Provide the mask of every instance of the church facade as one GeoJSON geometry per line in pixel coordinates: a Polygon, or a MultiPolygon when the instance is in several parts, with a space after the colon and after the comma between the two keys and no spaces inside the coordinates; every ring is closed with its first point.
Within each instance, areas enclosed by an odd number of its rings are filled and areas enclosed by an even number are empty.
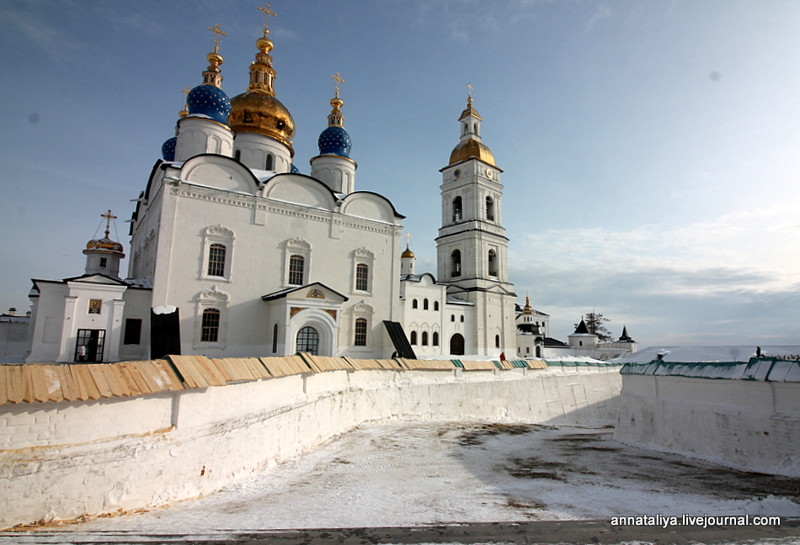
{"type": "Polygon", "coordinates": [[[437,239],[437,274],[417,274],[414,253],[402,243],[403,217],[385,196],[357,186],[351,139],[346,131],[338,82],[326,128],[318,138],[319,154],[311,159],[310,175],[301,174],[294,165],[294,119],[276,96],[269,32],[265,24],[250,71],[248,90],[230,99],[222,89],[220,44],[210,53],[202,84],[190,90],[173,138],[166,141],[132,213],[127,279],[119,275],[122,245],[106,237],[88,242],[86,274],[58,281],[34,280],[28,361],[108,361],[160,357],[167,353],[204,354],[213,357],[286,355],[305,350],[316,354],[379,358],[401,355],[439,356],[467,354],[496,357],[516,354],[515,294],[508,276],[508,242],[502,222],[502,172],[480,135],[481,119],[470,97],[459,119],[459,139],[441,173],[442,222],[437,239]]]}

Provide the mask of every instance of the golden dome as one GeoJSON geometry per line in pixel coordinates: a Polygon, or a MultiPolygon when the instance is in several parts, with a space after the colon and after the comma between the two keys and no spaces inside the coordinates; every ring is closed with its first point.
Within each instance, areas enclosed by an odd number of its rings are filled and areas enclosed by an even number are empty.
{"type": "Polygon", "coordinates": [[[91,240],[86,244],[86,250],[103,251],[111,253],[123,253],[123,247],[120,243],[113,241],[106,237],[101,239],[91,240]]]}
{"type": "Polygon", "coordinates": [[[407,245],[407,248],[402,252],[401,257],[402,258],[414,258],[415,254],[411,251],[409,247],[407,245]]]}
{"type": "Polygon", "coordinates": [[[493,154],[487,146],[475,138],[471,138],[461,142],[455,147],[451,153],[449,164],[451,165],[474,158],[482,161],[492,166],[496,166],[493,154]]]}
{"type": "Polygon", "coordinates": [[[295,129],[295,124],[292,116],[287,108],[276,98],[272,95],[256,91],[248,91],[231,98],[231,111],[228,118],[228,126],[235,132],[253,132],[273,138],[283,143],[292,150],[292,139],[295,129]]]}

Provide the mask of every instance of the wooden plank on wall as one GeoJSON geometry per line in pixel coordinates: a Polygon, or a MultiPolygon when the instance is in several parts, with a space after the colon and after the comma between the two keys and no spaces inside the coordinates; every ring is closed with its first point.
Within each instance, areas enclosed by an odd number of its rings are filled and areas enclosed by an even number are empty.
{"type": "Polygon", "coordinates": [[[10,403],[19,403],[23,401],[24,395],[22,380],[22,366],[8,366],[7,398],[10,403]]]}

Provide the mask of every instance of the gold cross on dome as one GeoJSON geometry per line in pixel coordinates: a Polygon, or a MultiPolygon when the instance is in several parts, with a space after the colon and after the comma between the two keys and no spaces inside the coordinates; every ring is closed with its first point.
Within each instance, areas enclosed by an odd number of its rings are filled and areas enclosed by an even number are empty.
{"type": "Polygon", "coordinates": [[[101,214],[101,218],[102,217],[106,219],[106,226],[105,233],[106,239],[109,235],[110,231],[110,221],[113,219],[117,219],[117,216],[112,215],[112,211],[109,209],[106,214],[101,214]]]}
{"type": "Polygon", "coordinates": [[[467,83],[466,86],[468,90],[468,95],[471,97],[473,86],[471,83],[467,83]]]}
{"type": "Polygon", "coordinates": [[[266,3],[263,7],[258,7],[257,9],[264,12],[265,16],[264,33],[265,37],[269,33],[268,26],[269,20],[269,16],[277,16],[277,13],[276,13],[270,9],[270,4],[266,3]]]}
{"type": "Polygon", "coordinates": [[[225,36],[228,34],[221,30],[221,26],[218,22],[214,27],[208,27],[208,30],[212,31],[216,36],[214,40],[214,52],[218,52],[220,41],[220,36],[225,36]]]}
{"type": "Polygon", "coordinates": [[[330,76],[330,77],[336,81],[335,88],[335,93],[337,98],[339,97],[341,82],[342,84],[345,80],[340,76],[342,75],[338,72],[334,74],[330,76]]]}
{"type": "Polygon", "coordinates": [[[412,235],[410,233],[406,233],[405,235],[407,239],[407,247],[411,246],[410,245],[410,239],[412,235]]]}

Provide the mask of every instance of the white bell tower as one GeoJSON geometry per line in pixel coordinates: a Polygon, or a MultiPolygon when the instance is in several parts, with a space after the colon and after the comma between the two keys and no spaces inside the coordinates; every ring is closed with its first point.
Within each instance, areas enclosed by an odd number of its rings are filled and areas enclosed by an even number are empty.
{"type": "Polygon", "coordinates": [[[448,285],[448,294],[473,302],[476,306],[475,330],[465,340],[465,352],[497,356],[503,351],[508,355],[515,354],[515,294],[508,278],[508,242],[502,222],[502,200],[501,169],[496,166],[493,154],[481,139],[481,117],[475,109],[470,93],[466,108],[460,116],[460,140],[451,153],[449,164],[441,170],[443,177],[441,188],[442,204],[442,223],[437,240],[437,281],[448,285]]]}

